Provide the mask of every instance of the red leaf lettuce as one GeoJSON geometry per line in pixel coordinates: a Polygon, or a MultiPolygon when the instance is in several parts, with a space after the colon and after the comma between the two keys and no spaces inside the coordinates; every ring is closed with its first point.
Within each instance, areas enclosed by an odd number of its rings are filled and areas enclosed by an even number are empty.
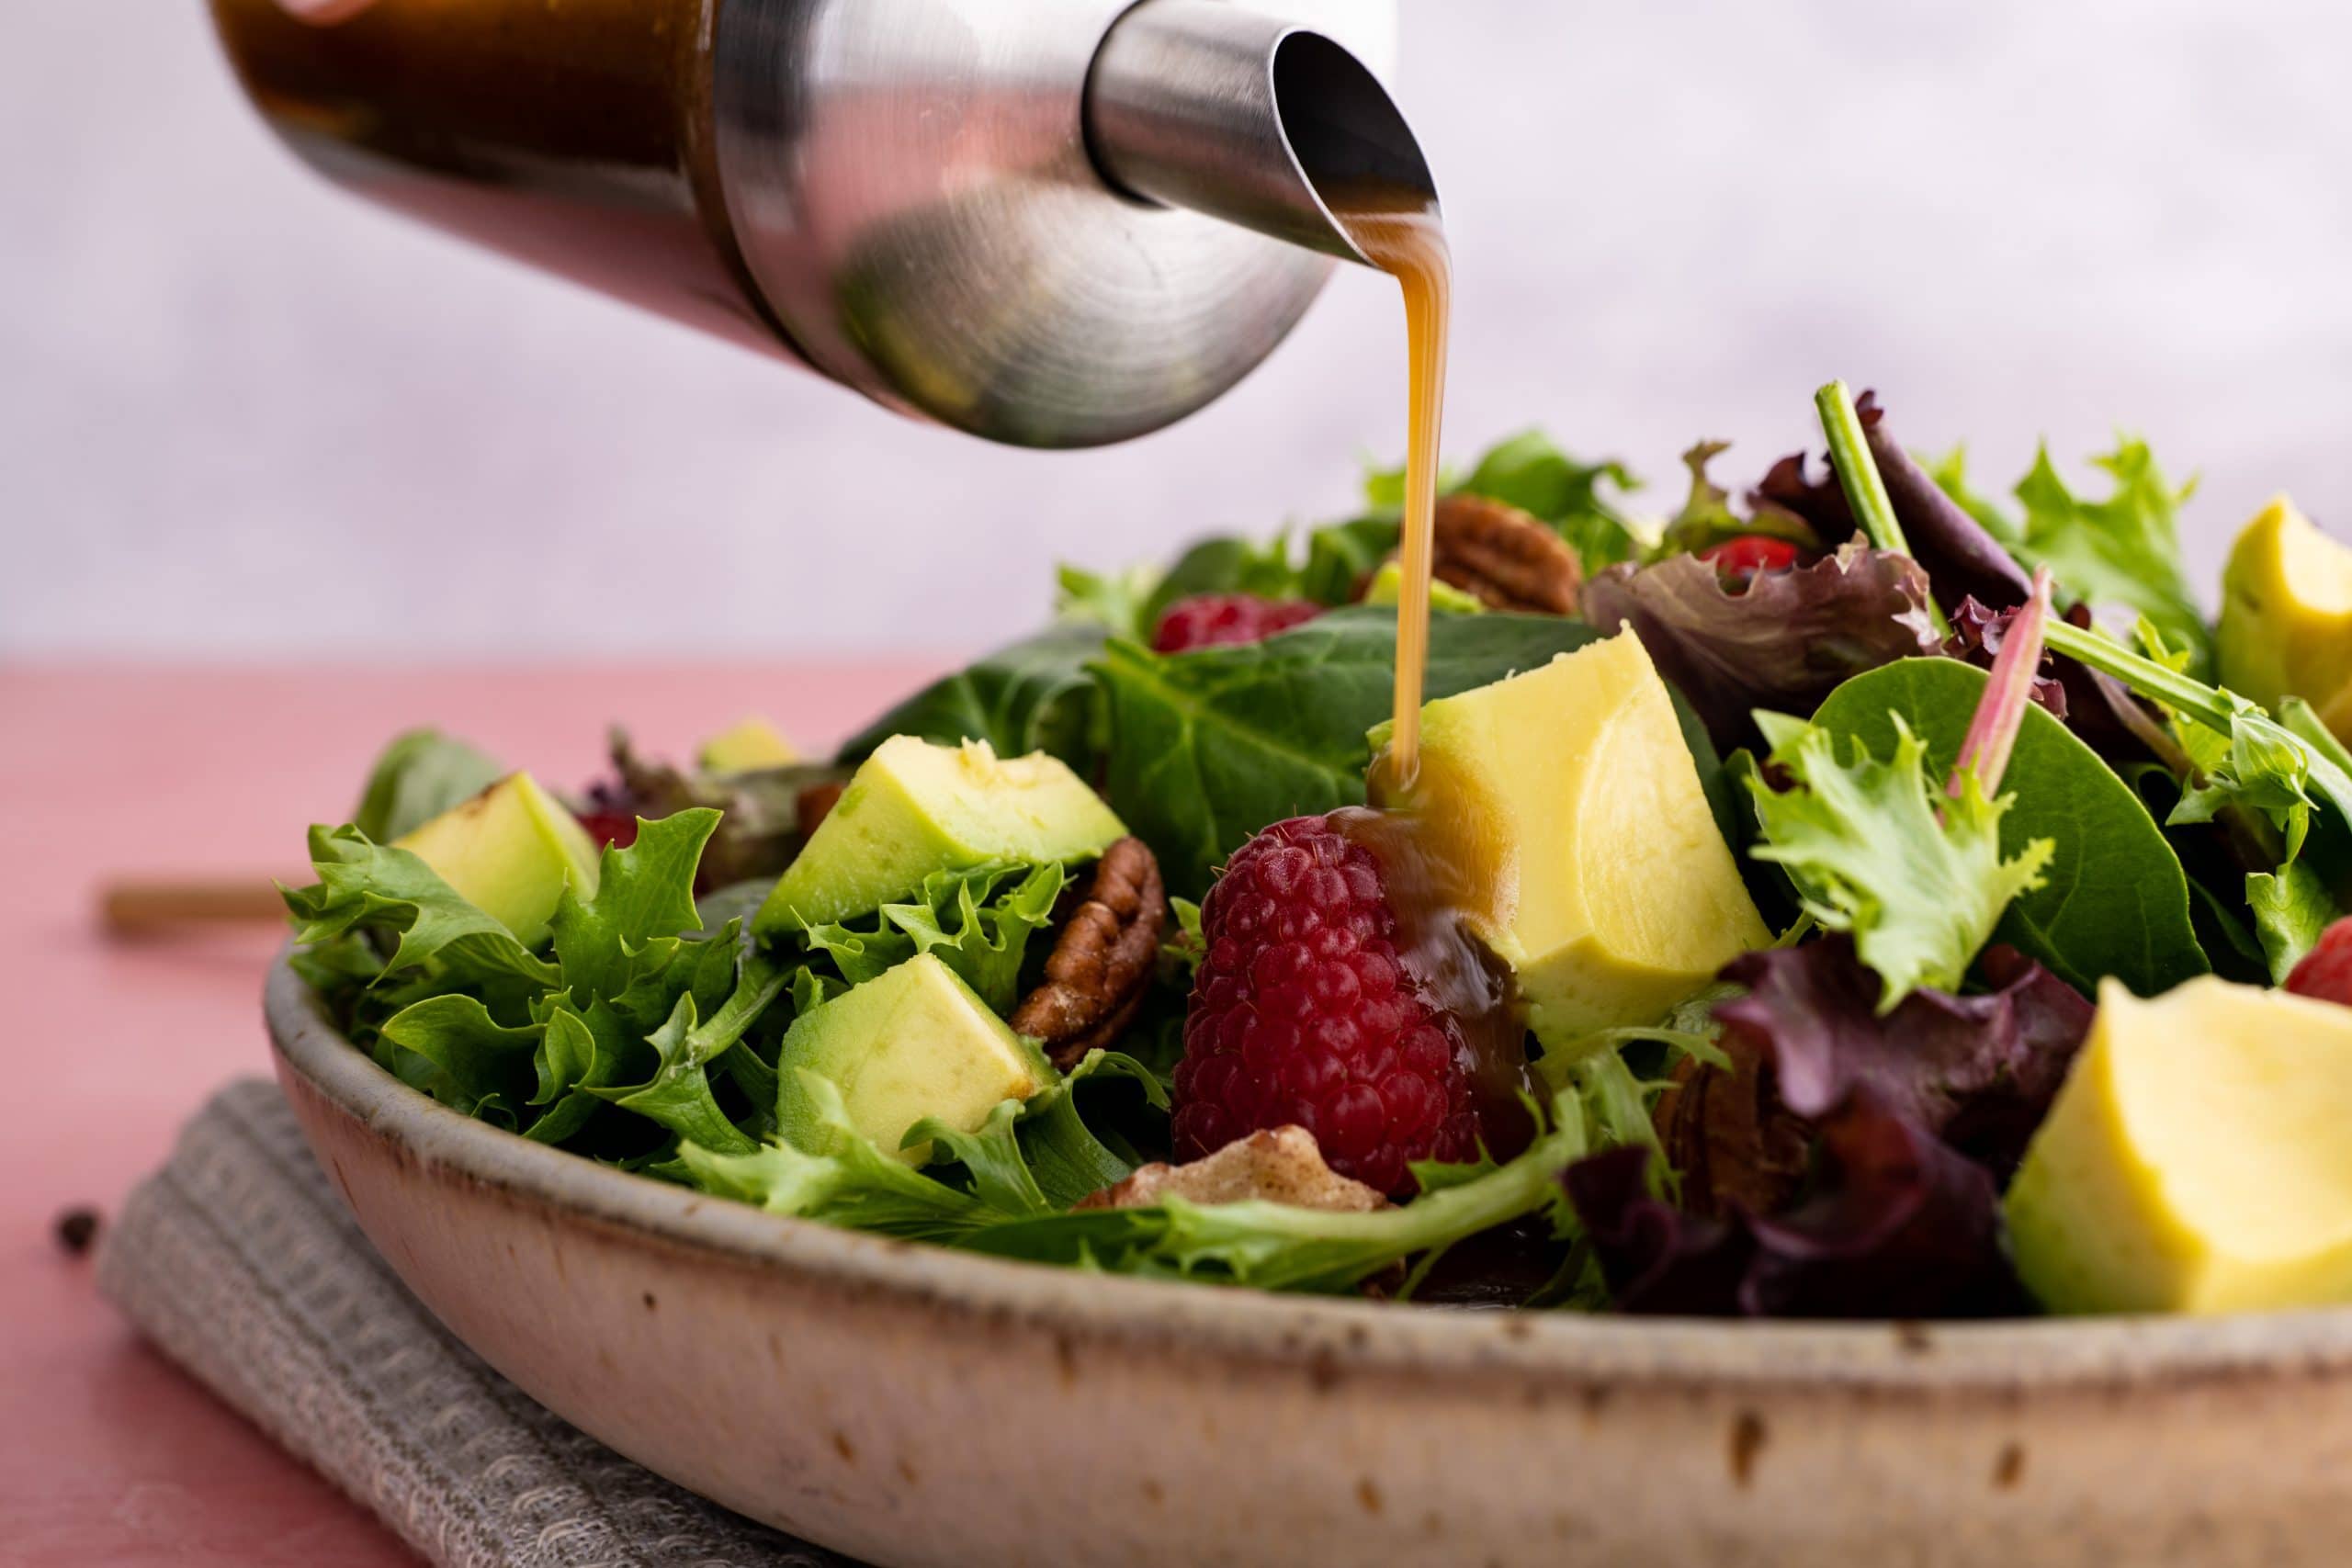
{"type": "Polygon", "coordinates": [[[1607,635],[1630,624],[1665,677],[1691,702],[1718,747],[1728,750],[1747,741],[1758,706],[1807,714],[1845,679],[1899,659],[1938,652],[1940,643],[1927,610],[1929,583],[1917,565],[1905,557],[1850,544],[1808,566],[1760,574],[1741,591],[1727,590],[1713,563],[1689,555],[1674,556],[1646,567],[1612,566],[1585,586],[1581,608],[1595,627],[1607,635]]]}
{"type": "MultiPolygon", "coordinates": [[[[1845,938],[1833,936],[1801,947],[1746,954],[1724,972],[1747,991],[1717,1008],[1733,1068],[1707,1068],[1760,1103],[1727,1106],[1713,1130],[1784,1127],[1792,1116],[1814,1132],[1812,1172],[1796,1193],[1762,1213],[1735,1197],[1708,1213],[1685,1213],[1651,1193],[1645,1146],[1622,1147],[1577,1163],[1562,1178],[1621,1311],[1757,1316],[1967,1316],[2026,1309],[2003,1248],[1996,1198],[2090,1027],[2091,1004],[2036,964],[2004,947],[1987,951],[1981,966],[1993,989],[1973,997],[1917,990],[1884,1018],[1874,1011],[1881,987],[1845,938]]],[[[1693,1152],[1716,1164],[1786,1159],[1759,1137],[1751,1152],[1718,1135],[1693,1152]]],[[[1714,1192],[1760,1190],[1720,1168],[1694,1185],[1714,1192]]]]}

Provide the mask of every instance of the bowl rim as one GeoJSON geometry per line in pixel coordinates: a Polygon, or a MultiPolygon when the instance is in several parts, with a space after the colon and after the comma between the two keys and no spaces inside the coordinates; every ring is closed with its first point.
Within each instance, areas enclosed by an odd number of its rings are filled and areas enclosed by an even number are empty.
{"type": "Polygon", "coordinates": [[[2096,1393],[2159,1379],[2186,1382],[2352,1371],[2352,1307],[2201,1317],[2149,1316],[1958,1321],[1764,1322],[1541,1312],[1419,1310],[1372,1302],[1099,1275],[866,1234],[777,1214],[608,1167],[461,1114],[405,1084],[349,1042],[289,963],[290,945],[271,964],[263,1004],[277,1064],[385,1144],[482,1187],[662,1249],[686,1250],[745,1269],[1033,1325],[1065,1339],[1114,1340],[1142,1350],[1213,1352],[1306,1365],[1320,1377],[1355,1371],[1442,1375],[1491,1372],[1588,1389],[1632,1382],[1684,1392],[1849,1389],[1880,1393],[2015,1392],[2060,1386],[2096,1393]]]}

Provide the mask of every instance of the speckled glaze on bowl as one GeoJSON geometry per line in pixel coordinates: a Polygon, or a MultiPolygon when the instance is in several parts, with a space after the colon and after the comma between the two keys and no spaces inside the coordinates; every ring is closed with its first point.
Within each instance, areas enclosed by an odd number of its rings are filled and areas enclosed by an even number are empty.
{"type": "Polygon", "coordinates": [[[1099,1278],[966,1256],[784,1219],[615,1171],[460,1117],[404,1087],[348,1044],[281,963],[266,1001],[280,1077],[316,1153],[380,1252],[452,1331],[535,1398],[630,1458],[740,1512],[882,1564],[1762,1563],[2340,1563],[2352,1557],[2352,1313],[2014,1325],[1754,1325],[1418,1310],[1099,1278]]]}

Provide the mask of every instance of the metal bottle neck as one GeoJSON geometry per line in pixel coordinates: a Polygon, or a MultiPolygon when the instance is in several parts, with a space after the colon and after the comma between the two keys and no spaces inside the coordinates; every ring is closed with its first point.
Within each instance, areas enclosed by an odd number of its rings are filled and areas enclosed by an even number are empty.
{"type": "Polygon", "coordinates": [[[1374,186],[1435,206],[1435,184],[1411,130],[1374,73],[1340,43],[1291,19],[1212,0],[1146,0],[1114,24],[1093,62],[1086,97],[1086,134],[1097,164],[1114,185],[1159,204],[1214,216],[1286,243],[1359,263],[1368,261],[1334,215],[1331,196],[1346,186],[1374,186]]]}
{"type": "Polygon", "coordinates": [[[1337,255],[1357,259],[1315,194],[1309,166],[1403,143],[1411,177],[1429,180],[1410,137],[1363,58],[1386,62],[1395,21],[1390,0],[1286,0],[1283,20],[1204,0],[731,0],[719,11],[712,85],[715,143],[730,229],[767,306],[815,367],[880,401],[992,439],[1041,446],[1097,446],[1156,430],[1213,401],[1269,354],[1311,304],[1337,255]],[[1314,107],[1323,98],[1349,106],[1337,118],[1314,107]]]}

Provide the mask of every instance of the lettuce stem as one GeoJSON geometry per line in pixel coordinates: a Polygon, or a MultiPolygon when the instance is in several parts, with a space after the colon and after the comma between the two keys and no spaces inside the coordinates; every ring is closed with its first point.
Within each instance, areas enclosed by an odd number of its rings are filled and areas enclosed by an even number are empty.
{"type": "Polygon", "coordinates": [[[1875,547],[1908,555],[1908,544],[1871,453],[1849,389],[1842,380],[1834,380],[1817,390],[1815,400],[1828,445],[1832,467],[1861,532],[1875,547]]]}
{"type": "Polygon", "coordinates": [[[2044,637],[2049,649],[2114,678],[2137,694],[2158,702],[2225,735],[2231,732],[2233,719],[2245,708],[2225,693],[2131,651],[2097,630],[2080,627],[2052,616],[2045,626],[2044,637]]]}
{"type": "Polygon", "coordinates": [[[1948,796],[1961,798],[1966,780],[1973,773],[1987,797],[1996,794],[2032,695],[2043,652],[2052,590],[2052,578],[2047,566],[2036,568],[2030,597],[2011,621],[1947,786],[1948,796]]]}
{"type": "MultiPolygon", "coordinates": [[[[1849,387],[1841,380],[1833,380],[1816,391],[1815,401],[1829,449],[1831,464],[1861,533],[1876,548],[1909,556],[1911,552],[1882,476],[1869,447],[1866,434],[1849,387]]],[[[1950,637],[1951,626],[1930,593],[1925,606],[1939,637],[1950,637]]]]}

